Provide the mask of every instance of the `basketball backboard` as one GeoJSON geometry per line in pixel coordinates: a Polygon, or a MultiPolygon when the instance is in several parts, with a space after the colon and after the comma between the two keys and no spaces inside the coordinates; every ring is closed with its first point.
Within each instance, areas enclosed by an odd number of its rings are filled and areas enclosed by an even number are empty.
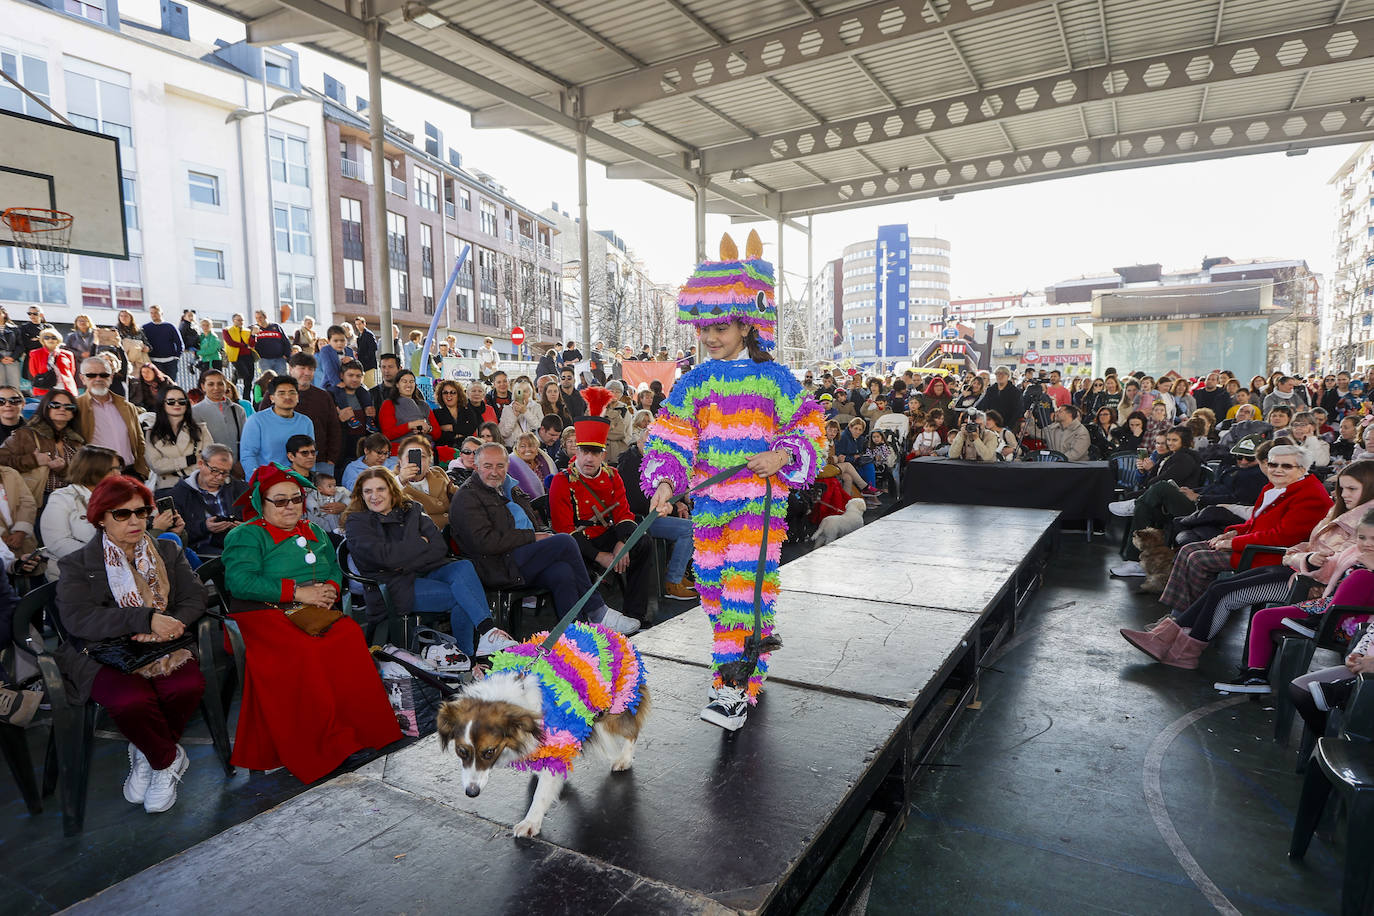
{"type": "MultiPolygon", "coordinates": [[[[72,214],[71,253],[127,259],[129,255],[123,203],[119,143],[114,137],[9,111],[0,111],[0,210],[18,206],[60,210],[72,214]]],[[[0,244],[13,244],[8,235],[0,235],[0,244]]]]}

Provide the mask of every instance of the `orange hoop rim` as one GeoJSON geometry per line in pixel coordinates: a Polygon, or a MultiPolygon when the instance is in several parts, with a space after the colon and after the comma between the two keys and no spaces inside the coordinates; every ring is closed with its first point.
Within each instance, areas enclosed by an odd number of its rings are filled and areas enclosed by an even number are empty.
{"type": "Polygon", "coordinates": [[[72,214],[58,210],[42,208],[14,207],[0,211],[0,220],[13,231],[36,234],[58,232],[69,228],[74,220],[72,214]]]}

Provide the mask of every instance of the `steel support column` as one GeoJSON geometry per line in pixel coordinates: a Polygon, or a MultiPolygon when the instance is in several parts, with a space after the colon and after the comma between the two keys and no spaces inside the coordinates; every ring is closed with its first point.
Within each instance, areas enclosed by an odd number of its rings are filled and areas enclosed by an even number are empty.
{"type": "Polygon", "coordinates": [[[706,186],[704,181],[693,186],[694,198],[694,235],[695,239],[694,256],[694,263],[699,264],[707,260],[706,251],[706,186]]]}
{"type": "Polygon", "coordinates": [[[581,273],[580,297],[582,324],[582,343],[590,348],[592,338],[590,297],[592,277],[591,266],[589,262],[588,192],[587,185],[587,135],[584,121],[576,136],[576,146],[578,185],[579,240],[580,275],[581,273]]]}
{"type": "Polygon", "coordinates": [[[783,317],[786,294],[786,284],[784,250],[784,223],[781,218],[776,221],[777,231],[777,269],[776,304],[777,318],[775,332],[775,342],[776,352],[783,363],[786,364],[786,358],[783,351],[784,339],[783,330],[784,326],[783,317]]]}
{"type": "Polygon", "coordinates": [[[395,336],[392,322],[387,215],[388,171],[384,148],[384,121],[382,96],[381,37],[385,27],[381,20],[374,18],[368,22],[367,56],[369,133],[372,174],[370,220],[373,273],[374,277],[372,293],[379,314],[379,353],[392,352],[395,336]]]}
{"type": "MultiPolygon", "coordinates": [[[[813,237],[812,230],[813,216],[808,214],[806,224],[807,252],[807,286],[806,295],[807,323],[806,328],[813,328],[815,320],[815,282],[813,256],[813,237]]],[[[808,350],[807,355],[809,361],[815,355],[809,350],[809,346],[812,342],[808,333],[807,338],[808,350]]]]}

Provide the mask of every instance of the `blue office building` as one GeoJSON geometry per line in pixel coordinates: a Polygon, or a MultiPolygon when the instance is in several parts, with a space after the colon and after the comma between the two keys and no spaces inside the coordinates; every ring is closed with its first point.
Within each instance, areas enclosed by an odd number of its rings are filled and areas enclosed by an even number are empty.
{"type": "Polygon", "coordinates": [[[846,246],[843,257],[842,334],[839,356],[864,361],[883,359],[900,362],[919,350],[923,341],[940,331],[949,302],[950,242],[934,237],[911,237],[906,224],[879,226],[875,238],[846,246]]]}

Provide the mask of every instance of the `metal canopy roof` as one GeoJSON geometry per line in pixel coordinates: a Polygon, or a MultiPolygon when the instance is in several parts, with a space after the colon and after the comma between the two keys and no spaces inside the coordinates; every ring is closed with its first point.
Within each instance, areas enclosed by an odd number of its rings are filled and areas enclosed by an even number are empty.
{"type": "MultiPolygon", "coordinates": [[[[876,3],[811,0],[441,0],[425,3],[379,0],[366,9],[383,22],[382,65],[387,77],[472,111],[477,127],[514,127],[571,150],[585,125],[589,157],[606,164],[612,177],[645,179],[683,196],[704,183],[709,211],[777,219],[1107,169],[1373,139],[1374,0],[892,0],[876,3]]],[[[259,45],[296,41],[364,68],[369,27],[359,0],[200,0],[247,23],[249,40],[259,45]]]]}

